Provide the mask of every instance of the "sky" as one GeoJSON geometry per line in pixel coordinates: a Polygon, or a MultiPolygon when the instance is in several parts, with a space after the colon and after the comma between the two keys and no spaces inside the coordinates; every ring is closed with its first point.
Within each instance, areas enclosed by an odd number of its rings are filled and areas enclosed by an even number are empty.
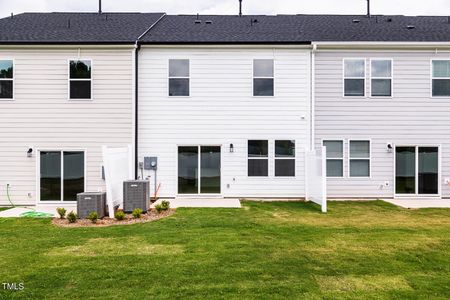
{"type": "MultiPolygon", "coordinates": [[[[102,7],[105,12],[125,11],[140,12],[165,12],[169,14],[238,14],[238,0],[102,0],[102,7]]],[[[266,15],[281,14],[366,14],[367,0],[243,0],[243,14],[262,14],[266,15]]],[[[63,12],[67,11],[74,12],[93,12],[98,11],[98,0],[84,0],[80,1],[68,0],[0,0],[0,17],[8,16],[12,13],[17,14],[24,12],[63,12]]],[[[371,0],[371,14],[408,15],[450,15],[450,0],[371,0]]]]}

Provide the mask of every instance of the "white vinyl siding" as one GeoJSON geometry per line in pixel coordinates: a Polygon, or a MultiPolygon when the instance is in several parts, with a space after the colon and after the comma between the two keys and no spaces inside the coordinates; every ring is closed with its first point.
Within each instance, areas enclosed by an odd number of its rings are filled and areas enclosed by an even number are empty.
{"type": "MultiPolygon", "coordinates": [[[[394,174],[395,152],[388,149],[387,144],[398,145],[440,145],[442,171],[440,184],[443,197],[450,197],[450,186],[444,183],[445,178],[450,178],[450,105],[447,97],[432,97],[431,78],[432,71],[431,60],[448,60],[448,53],[424,51],[345,51],[316,52],[315,75],[315,134],[316,148],[321,146],[322,140],[345,139],[347,144],[349,140],[371,140],[371,177],[351,178],[327,178],[327,193],[330,198],[384,198],[394,197],[394,174]],[[392,59],[393,89],[393,97],[381,97],[367,101],[359,101],[349,97],[342,98],[342,60],[356,56],[366,59],[392,59]]],[[[348,174],[348,149],[344,153],[344,170],[348,174]]],[[[370,91],[370,84],[366,83],[365,90],[367,95],[370,91]]],[[[366,75],[370,71],[370,67],[366,65],[366,75]]]]}
{"type": "MultiPolygon", "coordinates": [[[[299,198],[304,197],[304,149],[309,147],[310,75],[310,52],[306,49],[250,48],[203,47],[189,48],[153,48],[143,46],[140,52],[139,91],[139,160],[146,156],[158,156],[158,182],[162,184],[158,194],[162,197],[176,197],[177,157],[177,145],[222,145],[221,175],[222,197],[286,197],[299,198]],[[167,59],[190,59],[191,97],[175,97],[168,99],[167,92],[167,59]],[[273,59],[276,83],[275,97],[252,97],[253,63],[254,59],[273,59]],[[296,140],[295,179],[274,176],[275,172],[274,140],[296,140]],[[248,140],[268,140],[268,177],[249,177],[247,173],[248,153],[248,140]],[[229,152],[230,144],[234,145],[234,152],[229,152]]],[[[144,171],[144,177],[153,175],[153,172],[144,171]]]]}
{"type": "Polygon", "coordinates": [[[0,101],[0,204],[8,205],[5,188],[8,182],[11,187],[11,199],[17,205],[31,205],[36,204],[38,189],[37,159],[39,149],[84,149],[86,153],[86,191],[97,191],[105,188],[101,175],[102,159],[102,146],[121,147],[132,144],[133,128],[133,67],[133,49],[117,49],[113,45],[111,49],[74,48],[66,49],[0,49],[0,57],[6,57],[14,60],[15,101],[0,101]],[[68,61],[75,58],[90,59],[95,63],[92,73],[95,83],[94,89],[95,101],[68,101],[68,61]],[[31,146],[34,150],[32,157],[27,157],[27,151],[31,146]]]}

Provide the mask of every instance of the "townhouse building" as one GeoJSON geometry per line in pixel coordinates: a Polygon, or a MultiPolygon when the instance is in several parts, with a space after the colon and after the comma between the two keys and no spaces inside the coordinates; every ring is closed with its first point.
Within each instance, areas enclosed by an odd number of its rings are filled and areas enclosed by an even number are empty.
{"type": "Polygon", "coordinates": [[[101,146],[118,147],[133,144],[136,177],[155,180],[160,197],[224,197],[286,199],[304,199],[307,191],[305,152],[326,146],[327,193],[330,198],[363,199],[404,197],[448,197],[450,172],[450,109],[447,102],[450,97],[450,24],[447,17],[364,16],[334,15],[225,16],[167,15],[160,13],[44,13],[17,15],[0,20],[0,205],[8,205],[7,191],[17,204],[72,203],[77,192],[103,190],[101,146]],[[157,158],[157,171],[144,168],[145,157],[157,158]]]}

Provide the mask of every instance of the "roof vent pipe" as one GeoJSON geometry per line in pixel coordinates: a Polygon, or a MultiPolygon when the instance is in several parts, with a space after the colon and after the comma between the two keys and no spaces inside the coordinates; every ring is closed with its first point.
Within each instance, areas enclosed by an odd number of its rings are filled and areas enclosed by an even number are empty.
{"type": "Polygon", "coordinates": [[[13,15],[14,16],[12,11],[11,14],[11,19],[13,19],[13,15]]]}
{"type": "Polygon", "coordinates": [[[370,0],[367,0],[367,17],[370,18],[371,17],[370,8],[370,0]]]}
{"type": "Polygon", "coordinates": [[[103,1],[99,0],[99,6],[98,13],[101,14],[102,14],[102,2],[103,1]]]}
{"type": "Polygon", "coordinates": [[[239,0],[239,15],[241,18],[242,14],[242,0],[239,0]]]}

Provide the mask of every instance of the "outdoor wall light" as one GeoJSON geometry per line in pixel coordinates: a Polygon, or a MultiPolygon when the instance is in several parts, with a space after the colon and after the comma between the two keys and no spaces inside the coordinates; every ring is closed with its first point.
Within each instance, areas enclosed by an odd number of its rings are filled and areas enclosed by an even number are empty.
{"type": "Polygon", "coordinates": [[[235,152],[234,151],[234,145],[231,143],[229,147],[230,154],[231,153],[235,152]]]}
{"type": "Polygon", "coordinates": [[[33,148],[30,147],[27,152],[27,157],[32,157],[33,153],[33,148]]]}
{"type": "Polygon", "coordinates": [[[387,143],[387,150],[390,154],[393,150],[393,144],[391,143],[387,143]]]}

